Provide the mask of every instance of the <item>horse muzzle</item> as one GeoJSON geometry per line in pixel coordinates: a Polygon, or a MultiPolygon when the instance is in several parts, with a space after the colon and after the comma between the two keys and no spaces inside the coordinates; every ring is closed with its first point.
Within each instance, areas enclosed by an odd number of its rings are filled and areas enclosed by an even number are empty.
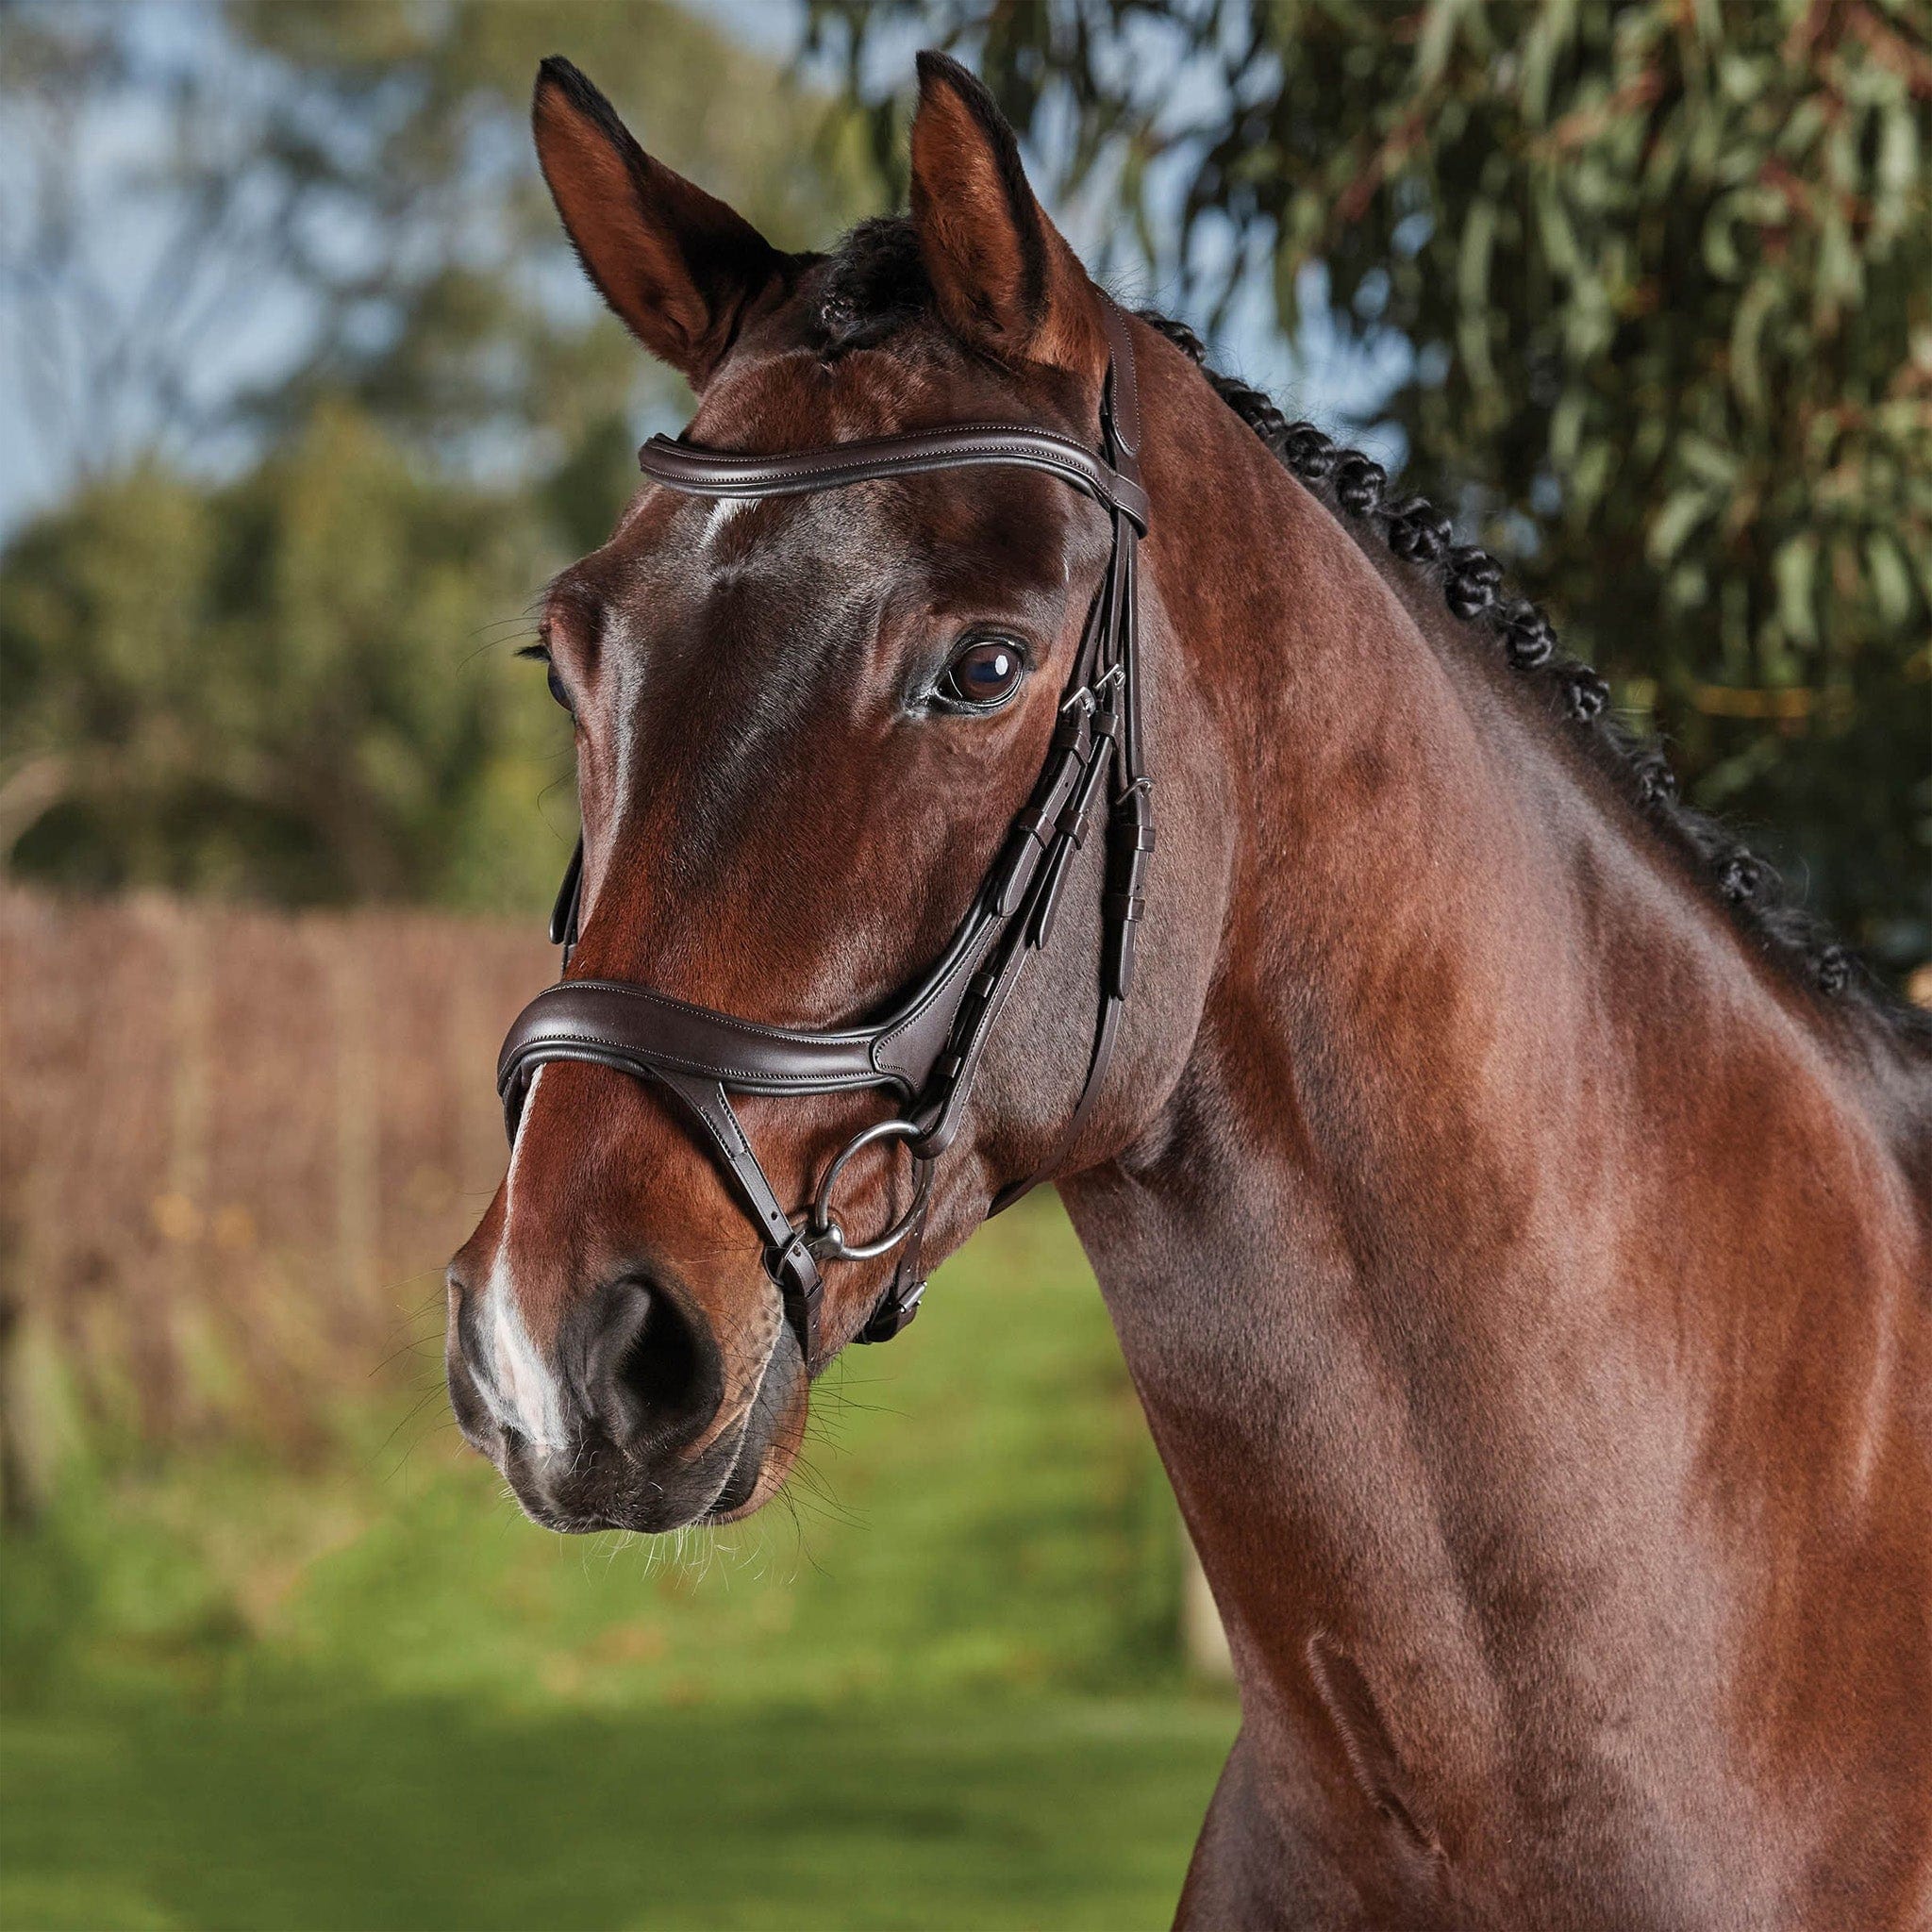
{"type": "Polygon", "coordinates": [[[614,1279],[575,1305],[550,1346],[540,1351],[493,1281],[473,1290],[458,1265],[451,1270],[446,1370],[453,1410],[467,1442],[495,1464],[525,1511],[541,1525],[574,1534],[619,1527],[650,1534],[750,1512],[782,1482],[802,1434],[808,1400],[805,1364],[795,1333],[774,1305],[769,1321],[726,1343],[690,1295],[666,1279],[639,1272],[614,1279]]]}

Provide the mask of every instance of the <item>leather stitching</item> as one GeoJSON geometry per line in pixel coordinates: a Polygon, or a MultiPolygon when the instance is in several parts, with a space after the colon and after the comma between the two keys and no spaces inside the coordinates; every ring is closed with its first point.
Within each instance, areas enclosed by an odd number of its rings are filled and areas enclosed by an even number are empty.
{"type": "Polygon", "coordinates": [[[956,432],[923,432],[834,447],[836,452],[743,456],[711,452],[656,437],[640,450],[640,467],[646,475],[672,488],[706,494],[781,493],[791,484],[831,487],[841,481],[879,480],[898,469],[915,472],[975,466],[1005,459],[1045,469],[1081,486],[1144,527],[1147,512],[1145,491],[1138,482],[1080,445],[1048,432],[991,425],[967,426],[956,432]]]}
{"type": "Polygon", "coordinates": [[[906,1084],[903,1077],[880,1070],[852,1071],[830,1075],[812,1072],[769,1072],[705,1061],[658,1047],[646,1047],[620,1039],[586,1031],[535,1033],[507,1056],[499,1074],[499,1093],[532,1063],[594,1050],[634,1062],[648,1072],[661,1067],[676,1073],[711,1078],[738,1091],[801,1090],[808,1092],[847,1091],[878,1086],[906,1084]]]}

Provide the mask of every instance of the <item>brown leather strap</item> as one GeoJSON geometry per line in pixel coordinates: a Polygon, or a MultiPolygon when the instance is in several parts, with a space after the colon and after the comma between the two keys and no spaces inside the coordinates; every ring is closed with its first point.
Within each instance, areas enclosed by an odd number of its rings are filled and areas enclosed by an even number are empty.
{"type": "Polygon", "coordinates": [[[549,942],[564,951],[567,969],[569,953],[575,943],[584,856],[584,841],[580,830],[554,904],[549,924],[549,942]]]}
{"type": "MultiPolygon", "coordinates": [[[[1139,482],[1138,458],[1141,440],[1141,423],[1138,392],[1137,368],[1128,322],[1123,311],[1109,300],[1101,304],[1103,328],[1108,341],[1110,356],[1106,402],[1117,448],[1112,453],[1120,473],[1139,482]]],[[[1144,516],[1135,520],[1143,534],[1148,525],[1144,516]]]]}
{"type": "Polygon", "coordinates": [[[874,1060],[872,1033],[812,1034],[768,1026],[694,1007],[647,989],[617,981],[563,981],[535,997],[516,1019],[502,1047],[498,1065],[498,1091],[506,1090],[529,1066],[576,1047],[594,1051],[593,1057],[635,1058],[640,1074],[658,1070],[721,1082],[734,1091],[770,1092],[828,1091],[891,1085],[910,1095],[918,1087],[905,1073],[881,1073],[874,1060]]]}
{"type": "Polygon", "coordinates": [[[804,1227],[794,1225],[774,1191],[722,1085],[655,1070],[656,1075],[676,1095],[706,1131],[737,1187],[746,1208],[765,1237],[765,1263],[780,1292],[808,1366],[811,1366],[823,1282],[804,1227]]]}
{"type": "MultiPolygon", "coordinates": [[[[1147,528],[1143,520],[1136,531],[1117,525],[1100,625],[1107,674],[1117,674],[1121,693],[1119,723],[1113,727],[1115,789],[1109,818],[1102,917],[1101,994],[1092,1046],[1079,1096],[1054,1151],[1030,1175],[999,1191],[990,1213],[1001,1213],[1073,1159],[1102,1093],[1132,976],[1135,934],[1144,903],[1141,889],[1155,840],[1151,805],[1152,783],[1142,760],[1138,659],[1138,598],[1136,536],[1147,528]]],[[[1112,353],[1103,405],[1108,457],[1120,475],[1139,485],[1138,455],[1141,432],[1136,367],[1126,318],[1110,303],[1105,303],[1102,319],[1112,353]]]]}
{"type": "Polygon", "coordinates": [[[640,468],[647,476],[680,491],[714,497],[755,497],[814,492],[863,481],[992,464],[1035,468],[1060,476],[1145,530],[1148,511],[1146,496],[1138,480],[1113,468],[1089,448],[1053,432],[1021,425],[982,425],[947,427],[836,444],[815,451],[749,456],[708,449],[655,435],[639,451],[640,468]]]}

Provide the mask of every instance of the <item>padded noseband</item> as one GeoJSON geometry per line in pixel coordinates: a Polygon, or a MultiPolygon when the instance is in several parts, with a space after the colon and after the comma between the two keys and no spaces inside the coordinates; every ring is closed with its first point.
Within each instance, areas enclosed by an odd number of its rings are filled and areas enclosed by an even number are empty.
{"type": "MultiPolygon", "coordinates": [[[[1075,1143],[1100,1091],[1129,988],[1144,868],[1154,844],[1150,790],[1141,750],[1135,546],[1149,516],[1137,461],[1141,432],[1132,348],[1124,318],[1102,298],[1110,358],[1102,402],[1102,453],[1043,429],[997,425],[955,426],[760,458],[724,455],[656,436],[639,453],[643,474],[674,490],[712,497],[745,498],[812,492],[880,478],[971,467],[1020,466],[1055,475],[1097,501],[1111,517],[1112,553],[1088,614],[1043,770],[943,957],[877,1025],[825,1032],[774,1027],[691,1005],[636,984],[567,978],[534,997],[511,1026],[499,1057],[497,1083],[512,1141],[535,1070],[554,1060],[590,1061],[661,1086],[676,1096],[728,1175],[764,1243],[765,1266],[781,1293],[808,1365],[814,1366],[823,1265],[904,1250],[893,1278],[857,1340],[890,1340],[912,1320],[924,1289],[919,1255],[935,1164],[957,1134],[986,1042],[1030,955],[1050,941],[1065,880],[1094,823],[1102,782],[1109,783],[1099,1013],[1086,1080],[1056,1156],[1035,1174],[1002,1191],[991,1207],[996,1213],[1047,1175],[1075,1143]],[[854,1137],[827,1167],[809,1208],[793,1219],[777,1198],[731,1106],[732,1093],[813,1094],[871,1088],[888,1092],[900,1108],[854,1137]],[[904,1139],[913,1161],[913,1202],[896,1224],[868,1242],[850,1242],[830,1208],[844,1166],[865,1144],[904,1139]]],[[[579,921],[581,838],[553,912],[551,933],[568,970],[579,921]]]]}

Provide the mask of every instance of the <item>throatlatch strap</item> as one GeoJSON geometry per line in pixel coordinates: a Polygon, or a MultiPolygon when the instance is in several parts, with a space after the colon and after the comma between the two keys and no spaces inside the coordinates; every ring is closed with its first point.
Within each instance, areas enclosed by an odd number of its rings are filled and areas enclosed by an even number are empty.
{"type": "MultiPolygon", "coordinates": [[[[1112,778],[1102,909],[1101,986],[1093,1042],[1080,1095],[1053,1154],[1032,1174],[999,1191],[989,1212],[998,1215],[1027,1193],[1074,1157],[1103,1090],[1133,974],[1134,938],[1144,905],[1141,888],[1148,858],[1155,846],[1150,779],[1142,764],[1138,652],[1137,539],[1147,522],[1131,522],[1115,512],[1113,549],[1099,603],[1099,663],[1091,687],[1107,692],[1096,717],[1096,738],[1105,739],[1107,758],[1096,757],[1088,775],[1096,780],[1104,760],[1112,778]]],[[[1108,458],[1118,473],[1139,487],[1138,452],[1141,434],[1137,380],[1124,320],[1109,303],[1103,315],[1113,352],[1102,410],[1108,458]]]]}

